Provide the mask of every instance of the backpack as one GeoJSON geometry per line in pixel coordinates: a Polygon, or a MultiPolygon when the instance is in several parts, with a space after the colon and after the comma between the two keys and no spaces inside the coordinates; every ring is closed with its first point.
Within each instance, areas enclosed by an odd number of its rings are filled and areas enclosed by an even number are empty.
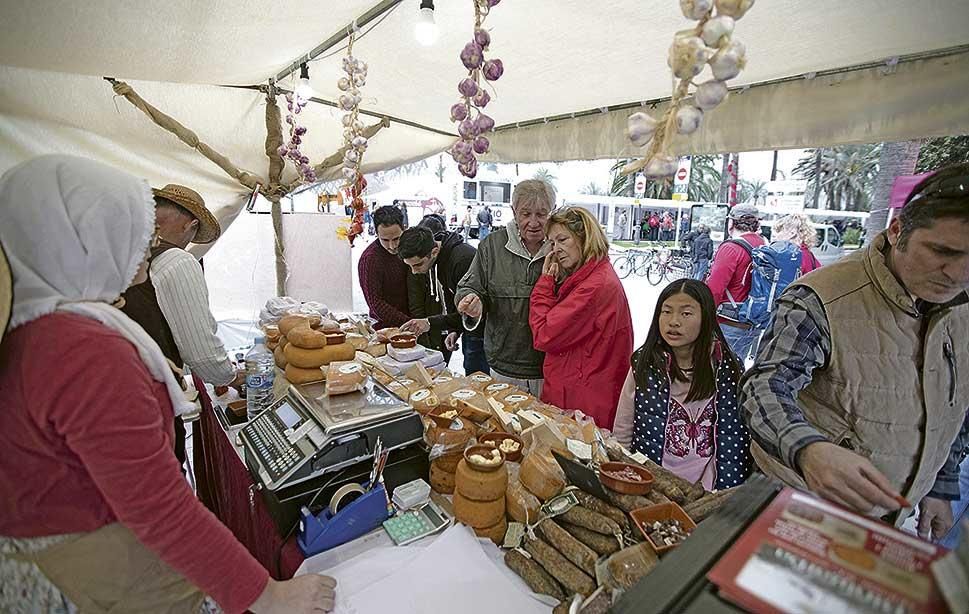
{"type": "Polygon", "coordinates": [[[754,248],[743,239],[731,239],[725,242],[736,243],[745,249],[751,259],[751,289],[747,299],[738,304],[727,290],[728,302],[718,306],[718,315],[723,318],[738,322],[751,324],[754,328],[762,330],[768,327],[776,300],[788,286],[801,275],[801,249],[791,242],[779,242],[754,248]]]}

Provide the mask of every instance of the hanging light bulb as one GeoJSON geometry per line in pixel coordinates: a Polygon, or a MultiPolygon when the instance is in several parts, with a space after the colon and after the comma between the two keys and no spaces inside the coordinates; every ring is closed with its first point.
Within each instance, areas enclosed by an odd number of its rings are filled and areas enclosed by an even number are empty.
{"type": "Polygon", "coordinates": [[[433,0],[421,0],[420,9],[418,20],[415,26],[415,37],[420,44],[424,46],[431,46],[436,42],[439,33],[434,16],[434,5],[433,0]]]}
{"type": "Polygon", "coordinates": [[[314,92],[310,84],[308,66],[305,62],[301,64],[300,71],[300,75],[295,92],[297,96],[304,100],[308,100],[313,97],[314,92]]]}

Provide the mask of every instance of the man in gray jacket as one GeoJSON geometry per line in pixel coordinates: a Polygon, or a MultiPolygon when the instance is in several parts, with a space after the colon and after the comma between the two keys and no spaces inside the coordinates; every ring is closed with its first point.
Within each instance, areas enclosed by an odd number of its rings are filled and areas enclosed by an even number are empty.
{"type": "Polygon", "coordinates": [[[487,312],[484,335],[485,352],[489,363],[497,379],[517,386],[536,396],[541,394],[544,355],[534,349],[529,320],[529,302],[532,289],[542,273],[543,261],[549,251],[544,228],[555,203],[554,189],[545,181],[532,179],[520,182],[514,189],[512,204],[514,220],[491,234],[479,244],[478,251],[468,272],[459,284],[456,294],[457,309],[464,317],[465,327],[472,331],[480,324],[481,318],[487,312]]]}

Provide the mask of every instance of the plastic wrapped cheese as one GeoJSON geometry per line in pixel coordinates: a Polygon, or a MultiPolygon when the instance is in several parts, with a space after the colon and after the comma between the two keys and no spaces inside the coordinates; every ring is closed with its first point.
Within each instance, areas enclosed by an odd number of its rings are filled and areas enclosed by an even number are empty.
{"type": "Polygon", "coordinates": [[[391,345],[386,348],[386,350],[389,357],[399,362],[404,363],[412,362],[420,360],[426,356],[426,349],[422,346],[418,345],[410,348],[396,348],[391,345]]]}
{"type": "Polygon", "coordinates": [[[448,398],[447,403],[456,409],[460,415],[468,417],[471,420],[478,423],[483,422],[492,416],[492,412],[487,399],[483,394],[467,388],[454,391],[448,398]]]}
{"type": "Polygon", "coordinates": [[[509,476],[506,491],[506,511],[508,516],[518,522],[529,524],[534,523],[540,514],[541,501],[521,484],[519,476],[521,467],[515,463],[507,463],[509,476]]]}
{"type": "Polygon", "coordinates": [[[328,396],[332,396],[357,392],[363,389],[368,376],[365,370],[361,364],[354,361],[346,362],[334,362],[329,365],[326,376],[327,382],[326,388],[328,396]]]}
{"type": "Polygon", "coordinates": [[[519,477],[522,484],[530,492],[543,502],[559,494],[566,485],[566,478],[561,468],[556,462],[547,448],[536,448],[529,451],[522,460],[519,477]]]}
{"type": "Polygon", "coordinates": [[[422,414],[425,414],[441,405],[438,398],[432,391],[425,389],[420,389],[410,394],[408,401],[413,406],[415,410],[422,414]]]}

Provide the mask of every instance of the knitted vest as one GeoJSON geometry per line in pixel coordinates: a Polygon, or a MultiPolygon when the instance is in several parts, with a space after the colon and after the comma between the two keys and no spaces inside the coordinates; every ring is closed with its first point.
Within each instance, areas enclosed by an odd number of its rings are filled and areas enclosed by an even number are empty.
{"type": "MultiPolygon", "coordinates": [[[[792,284],[807,286],[820,297],[831,332],[831,352],[827,368],[814,371],[812,383],[799,393],[798,402],[807,421],[834,443],[853,450],[869,459],[908,500],[916,503],[930,491],[961,427],[969,404],[969,300],[965,293],[947,304],[920,315],[913,300],[886,265],[887,239],[883,232],[867,247],[792,284]]],[[[807,488],[800,476],[753,444],[751,449],[758,464],[768,474],[796,487],[807,488]]]]}

